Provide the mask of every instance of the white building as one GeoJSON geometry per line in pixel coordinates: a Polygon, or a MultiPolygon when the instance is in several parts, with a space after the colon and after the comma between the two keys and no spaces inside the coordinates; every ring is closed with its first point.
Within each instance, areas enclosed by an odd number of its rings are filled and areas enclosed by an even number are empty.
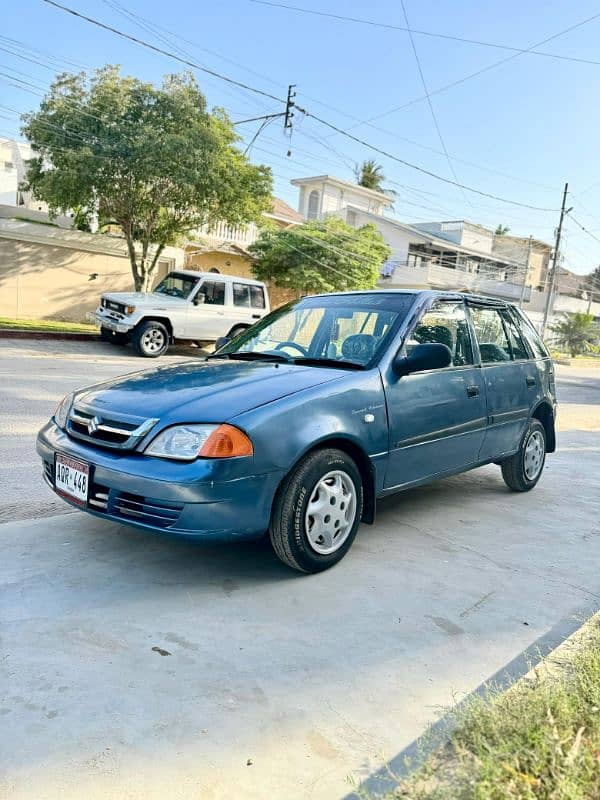
{"type": "Polygon", "coordinates": [[[47,204],[34,200],[30,193],[21,191],[19,187],[25,179],[27,168],[27,161],[36,155],[28,143],[11,139],[0,138],[0,204],[12,206],[16,206],[39,211],[47,211],[47,204]]]}

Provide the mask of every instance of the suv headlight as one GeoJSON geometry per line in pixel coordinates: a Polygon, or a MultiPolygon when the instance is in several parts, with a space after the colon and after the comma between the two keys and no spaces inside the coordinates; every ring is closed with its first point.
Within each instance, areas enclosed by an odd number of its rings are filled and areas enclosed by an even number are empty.
{"type": "Polygon", "coordinates": [[[69,393],[60,401],[55,410],[53,415],[56,425],[63,430],[65,429],[69,413],[74,397],[73,393],[69,393]]]}
{"type": "Polygon", "coordinates": [[[226,458],[253,455],[253,447],[251,441],[241,430],[230,425],[189,424],[170,427],[163,431],[149,444],[144,453],[148,455],[178,460],[191,461],[199,457],[206,458],[226,458]]]}

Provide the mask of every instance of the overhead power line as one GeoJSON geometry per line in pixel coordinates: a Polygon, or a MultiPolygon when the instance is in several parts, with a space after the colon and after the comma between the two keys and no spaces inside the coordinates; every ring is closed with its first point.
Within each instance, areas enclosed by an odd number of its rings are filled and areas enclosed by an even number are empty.
{"type": "Polygon", "coordinates": [[[453,41],[514,52],[520,54],[528,54],[572,62],[595,65],[600,65],[600,61],[540,51],[529,48],[520,48],[503,44],[490,42],[436,32],[422,30],[393,24],[385,23],[375,20],[355,17],[327,12],[263,0],[249,0],[253,3],[321,17],[379,28],[404,32],[411,32],[417,35],[453,41]]]}
{"type": "MultiPolygon", "coordinates": [[[[306,117],[311,118],[335,132],[344,136],[379,154],[437,180],[494,200],[533,210],[545,212],[552,212],[557,209],[544,208],[524,203],[487,192],[439,175],[425,168],[414,164],[368,142],[302,108],[294,102],[293,107],[306,117]]],[[[181,57],[171,51],[158,47],[147,41],[131,35],[79,12],[53,0],[43,0],[41,1],[60,10],[130,41],[171,58],[190,67],[222,79],[229,83],[285,104],[286,100],[244,83],[240,82],[181,57]]]]}
{"type": "MultiPolygon", "coordinates": [[[[429,91],[420,60],[409,21],[404,0],[400,0],[403,13],[407,28],[409,38],[423,89],[427,97],[428,105],[432,118],[440,143],[451,173],[456,183],[459,180],[445,143],[434,107],[430,96],[429,91]]],[[[464,189],[460,189],[465,200],[470,204],[470,201],[466,195],[464,189]]]]}
{"type": "Polygon", "coordinates": [[[571,214],[569,214],[569,219],[577,225],[580,229],[597,242],[600,243],[600,238],[598,237],[588,229],[581,223],[571,214]]]}
{"type": "Polygon", "coordinates": [[[127,39],[139,45],[176,60],[192,68],[205,73],[246,90],[285,104],[285,99],[239,81],[196,63],[121,30],[52,0],[41,0],[45,3],[61,10],[71,15],[112,33],[122,38],[127,39]]]}

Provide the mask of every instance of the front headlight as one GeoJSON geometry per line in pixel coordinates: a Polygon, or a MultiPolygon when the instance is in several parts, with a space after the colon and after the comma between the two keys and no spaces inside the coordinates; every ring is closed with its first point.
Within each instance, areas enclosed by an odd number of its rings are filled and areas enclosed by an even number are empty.
{"type": "Polygon", "coordinates": [[[199,457],[210,458],[226,458],[253,455],[253,447],[249,438],[239,429],[227,424],[217,425],[190,424],[174,426],[163,431],[151,442],[144,452],[148,455],[179,460],[191,461],[199,457]]]}
{"type": "Polygon", "coordinates": [[[54,420],[58,427],[64,430],[65,429],[69,413],[73,400],[73,393],[69,393],[58,404],[54,412],[54,420]]]}

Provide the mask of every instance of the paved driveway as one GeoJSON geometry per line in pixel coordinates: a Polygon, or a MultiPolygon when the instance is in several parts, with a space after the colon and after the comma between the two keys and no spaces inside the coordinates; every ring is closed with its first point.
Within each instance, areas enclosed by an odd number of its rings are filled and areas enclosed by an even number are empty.
{"type": "MultiPolygon", "coordinates": [[[[600,604],[600,492],[600,372],[560,368],[561,420],[560,448],[535,491],[525,496],[507,492],[496,467],[488,467],[392,498],[381,505],[376,526],[363,526],[349,555],[337,568],[318,576],[300,576],[281,566],[264,543],[210,548],[166,539],[89,518],[78,512],[0,525],[0,796],[41,800],[47,798],[224,799],[339,799],[349,790],[348,775],[360,780],[416,738],[441,706],[470,691],[578,607],[600,604]]],[[[19,490],[50,502],[53,496],[40,490],[39,466],[29,455],[32,433],[63,390],[130,367],[131,362],[73,360],[63,352],[48,360],[36,348],[20,359],[18,348],[0,362],[11,377],[5,408],[14,409],[10,397],[25,397],[18,411],[11,410],[18,458],[28,462],[19,490]]]]}

